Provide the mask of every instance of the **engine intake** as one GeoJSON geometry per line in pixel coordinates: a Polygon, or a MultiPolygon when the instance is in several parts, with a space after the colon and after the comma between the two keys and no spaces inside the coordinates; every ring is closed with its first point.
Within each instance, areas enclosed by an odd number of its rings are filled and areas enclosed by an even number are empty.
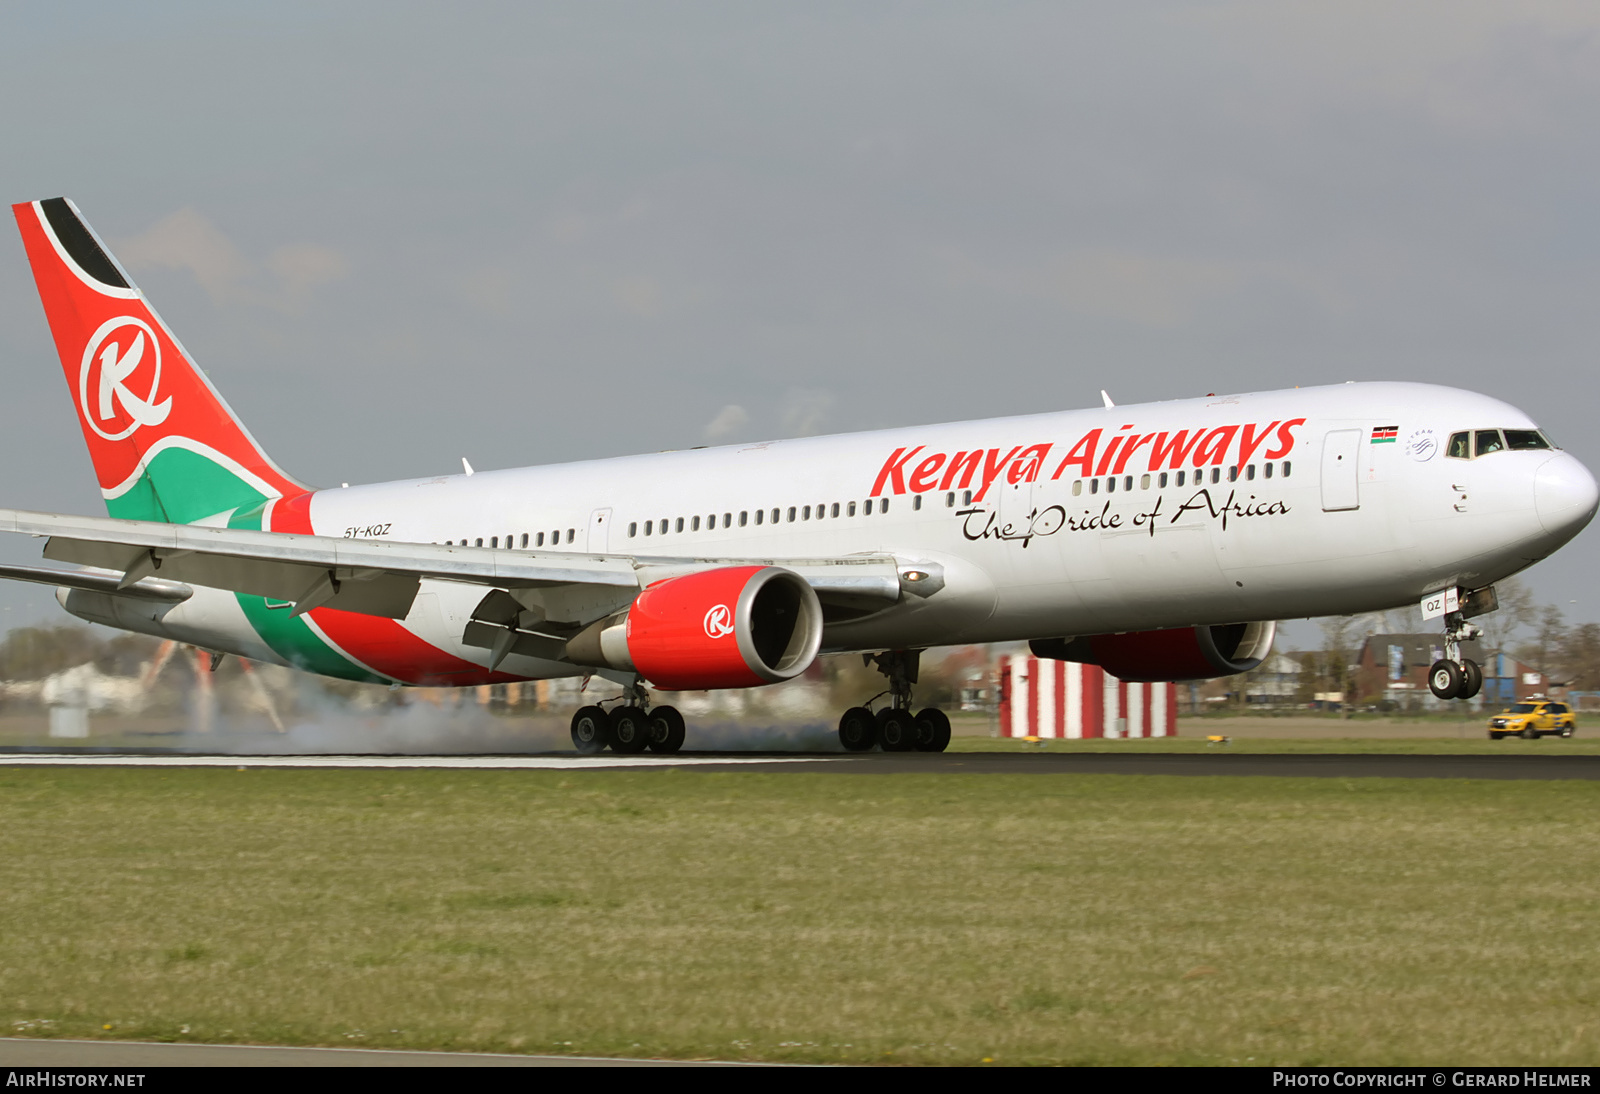
{"type": "Polygon", "coordinates": [[[707,570],[664,580],[646,587],[628,608],[590,626],[567,642],[566,658],[574,663],[636,672],[662,690],[701,690],[756,686],[794,678],[813,662],[820,646],[823,616],[816,593],[799,574],[774,566],[738,566],[707,570]]]}
{"type": "Polygon", "coordinates": [[[1036,640],[1029,647],[1037,657],[1099,665],[1112,675],[1129,682],[1165,682],[1210,679],[1249,671],[1259,666],[1271,651],[1277,624],[1271,621],[1036,640]]]}

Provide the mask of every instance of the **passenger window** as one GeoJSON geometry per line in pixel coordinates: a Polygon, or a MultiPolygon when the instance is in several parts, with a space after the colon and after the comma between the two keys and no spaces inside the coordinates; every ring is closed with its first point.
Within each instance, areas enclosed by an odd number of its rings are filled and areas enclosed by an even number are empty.
{"type": "Polygon", "coordinates": [[[946,507],[953,507],[955,503],[955,492],[949,492],[946,496],[946,507]]]}
{"type": "Polygon", "coordinates": [[[1249,481],[1253,481],[1256,477],[1256,466],[1252,464],[1246,466],[1246,479],[1249,481]]]}
{"type": "Polygon", "coordinates": [[[755,513],[755,522],[758,526],[764,523],[765,510],[757,510],[755,513]]]}
{"type": "Polygon", "coordinates": [[[1504,433],[1507,449],[1512,450],[1547,449],[1551,447],[1539,432],[1531,430],[1513,430],[1507,429],[1504,433]]]}
{"type": "MultiPolygon", "coordinates": [[[[541,532],[536,534],[536,546],[541,547],[544,545],[545,539],[545,533],[541,532]]],[[[648,533],[648,523],[647,525],[647,535],[648,533]]]]}
{"type": "Polygon", "coordinates": [[[1131,491],[1133,488],[1133,477],[1130,475],[1124,477],[1123,488],[1126,491],[1131,491]]]}
{"type": "Polygon", "coordinates": [[[890,500],[887,496],[880,500],[879,510],[880,514],[889,512],[890,500]]]}
{"type": "Polygon", "coordinates": [[[963,492],[963,505],[971,505],[973,497],[972,491],[967,490],[963,492]]]}
{"type": "Polygon", "coordinates": [[[684,518],[676,518],[674,525],[674,531],[680,533],[684,531],[684,525],[685,523],[684,518]]]}
{"type": "Polygon", "coordinates": [[[847,516],[852,517],[857,516],[857,503],[853,501],[847,504],[847,516]]]}
{"type": "Polygon", "coordinates": [[[1114,476],[1108,478],[1106,481],[1106,489],[1108,493],[1115,492],[1117,485],[1117,480],[1114,476]]]}
{"type": "Polygon", "coordinates": [[[811,519],[811,507],[808,505],[802,508],[802,519],[808,521],[811,519]]]}
{"type": "Polygon", "coordinates": [[[527,549],[529,545],[529,536],[526,532],[521,535],[521,541],[520,545],[522,549],[527,549]]]}
{"type": "Polygon", "coordinates": [[[739,527],[746,527],[747,525],[748,511],[741,511],[739,518],[739,527]]]}
{"type": "Polygon", "coordinates": [[[1072,487],[1072,492],[1073,496],[1077,496],[1081,495],[1083,485],[1082,480],[1075,480],[1072,487]]]}
{"type": "Polygon", "coordinates": [[[1236,482],[1238,478],[1238,469],[1237,465],[1233,465],[1228,468],[1228,482],[1236,482]]]}
{"type": "Polygon", "coordinates": [[[1185,485],[1185,479],[1186,473],[1181,470],[1176,473],[1176,486],[1181,487],[1185,485]]]}
{"type": "Polygon", "coordinates": [[[1281,476],[1285,478],[1290,477],[1291,467],[1291,462],[1287,460],[1283,462],[1281,476]]]}
{"type": "Polygon", "coordinates": [[[1141,476],[1140,485],[1140,490],[1149,490],[1151,483],[1151,477],[1148,473],[1141,476]]]}
{"type": "Polygon", "coordinates": [[[840,515],[840,507],[839,503],[832,503],[830,516],[837,519],[840,515]]]}
{"type": "Polygon", "coordinates": [[[1219,483],[1221,478],[1221,467],[1213,467],[1211,474],[1211,482],[1214,484],[1219,483]]]}
{"type": "Polygon", "coordinates": [[[1168,474],[1165,472],[1161,472],[1158,477],[1158,487],[1163,489],[1168,486],[1168,474]]]}
{"type": "Polygon", "coordinates": [[[922,505],[922,495],[918,494],[913,496],[913,511],[919,511],[922,505]]]}
{"type": "Polygon", "coordinates": [[[791,523],[796,520],[796,508],[791,506],[787,511],[787,520],[791,523]]]}
{"type": "Polygon", "coordinates": [[[499,544],[499,538],[500,537],[496,536],[491,538],[491,548],[498,548],[499,544]]]}
{"type": "Polygon", "coordinates": [[[775,508],[771,510],[770,519],[771,523],[778,523],[780,514],[780,509],[775,508]]]}
{"type": "Polygon", "coordinates": [[[1263,473],[1265,478],[1269,479],[1273,477],[1273,472],[1274,466],[1272,463],[1263,464],[1263,473]]]}
{"type": "Polygon", "coordinates": [[[873,511],[873,499],[867,499],[863,504],[863,515],[871,515],[873,511]]]}
{"type": "Polygon", "coordinates": [[[1090,490],[1090,494],[1097,494],[1099,491],[1099,481],[1098,478],[1089,480],[1090,490]]]}
{"type": "MultiPolygon", "coordinates": [[[[636,537],[638,527],[637,522],[631,522],[629,525],[629,529],[628,533],[630,539],[636,537]]],[[[527,546],[525,542],[523,546],[527,546]]]]}
{"type": "Polygon", "coordinates": [[[566,542],[569,544],[573,543],[575,539],[575,529],[569,528],[566,534],[566,542]]]}
{"type": "Polygon", "coordinates": [[[475,546],[479,547],[483,547],[483,541],[481,537],[475,540],[475,546]]]}
{"type": "Polygon", "coordinates": [[[1446,455],[1451,458],[1464,459],[1471,459],[1470,442],[1470,434],[1466,432],[1459,432],[1451,435],[1448,442],[1446,455]]]}
{"type": "Polygon", "coordinates": [[[697,515],[692,518],[691,525],[691,531],[700,531],[701,518],[697,515]]]}
{"type": "Polygon", "coordinates": [[[723,528],[729,528],[732,526],[732,512],[723,514],[723,528]]]}

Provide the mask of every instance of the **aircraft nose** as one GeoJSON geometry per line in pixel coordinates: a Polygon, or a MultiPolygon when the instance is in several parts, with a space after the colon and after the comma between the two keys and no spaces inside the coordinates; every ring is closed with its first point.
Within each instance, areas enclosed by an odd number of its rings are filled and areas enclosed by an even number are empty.
{"type": "Polygon", "coordinates": [[[1600,487],[1586,467],[1570,454],[1562,453],[1543,463],[1537,470],[1534,484],[1535,504],[1539,520],[1548,533],[1569,537],[1575,534],[1592,518],[1600,501],[1600,487]]]}

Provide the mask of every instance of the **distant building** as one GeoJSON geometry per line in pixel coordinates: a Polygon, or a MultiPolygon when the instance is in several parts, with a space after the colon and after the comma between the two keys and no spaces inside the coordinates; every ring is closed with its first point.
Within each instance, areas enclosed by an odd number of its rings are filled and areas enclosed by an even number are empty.
{"type": "Polygon", "coordinates": [[[1283,653],[1273,652],[1256,668],[1245,675],[1242,686],[1247,704],[1256,705],[1292,705],[1296,699],[1303,667],[1299,661],[1283,653]]]}

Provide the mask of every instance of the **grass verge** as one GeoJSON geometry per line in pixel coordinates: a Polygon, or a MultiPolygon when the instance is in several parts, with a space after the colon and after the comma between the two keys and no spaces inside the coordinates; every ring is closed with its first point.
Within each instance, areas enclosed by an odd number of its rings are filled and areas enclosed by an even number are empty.
{"type": "Polygon", "coordinates": [[[0,771],[0,1011],[13,1034],[775,1060],[942,1063],[1593,1064],[1600,1055],[1600,957],[1593,914],[1600,894],[1600,785],[1590,782],[823,774],[655,772],[52,769],[0,771]]]}

